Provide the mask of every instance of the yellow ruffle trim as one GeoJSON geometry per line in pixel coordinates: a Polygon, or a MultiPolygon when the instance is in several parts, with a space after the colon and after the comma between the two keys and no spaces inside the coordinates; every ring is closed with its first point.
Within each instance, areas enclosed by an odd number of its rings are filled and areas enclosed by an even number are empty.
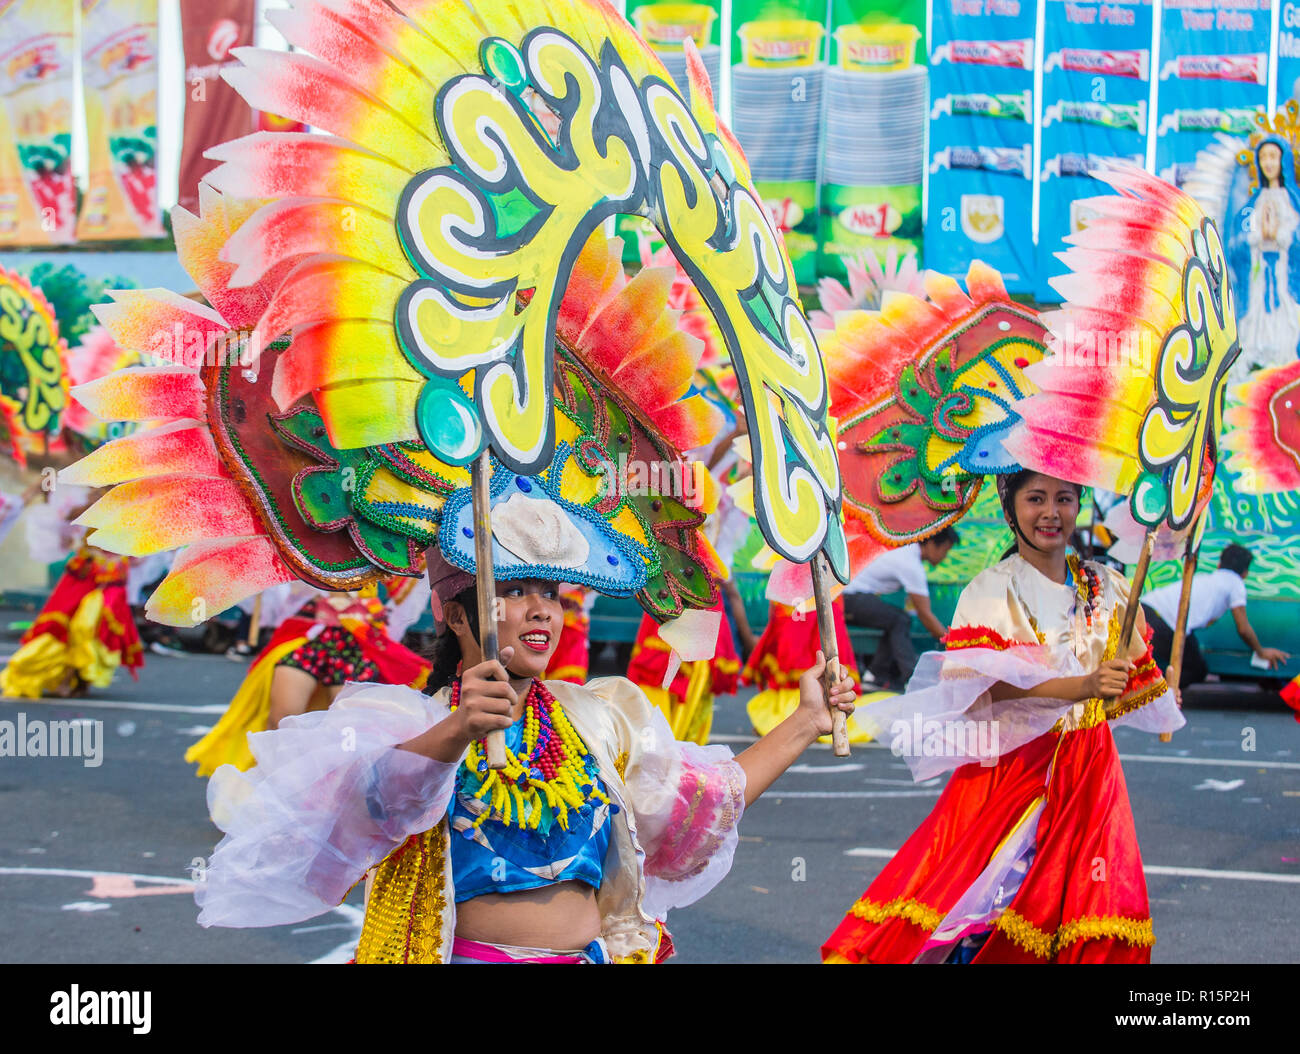
{"type": "MultiPolygon", "coordinates": [[[[1009,908],[1000,915],[995,924],[1012,942],[1039,958],[1052,959],[1063,949],[1080,940],[1120,939],[1135,947],[1150,947],[1155,944],[1151,918],[1140,920],[1119,916],[1087,916],[1066,922],[1054,934],[1040,929],[1023,916],[1009,908]]],[[[849,915],[877,924],[898,918],[917,926],[930,934],[943,922],[944,914],[916,900],[899,898],[885,904],[860,898],[849,910],[849,915]]]]}
{"type": "Polygon", "coordinates": [[[943,920],[944,914],[913,899],[899,898],[883,904],[865,899],[858,900],[849,910],[849,914],[872,923],[882,923],[894,918],[900,918],[919,927],[928,932],[935,930],[943,920]]]}
{"type": "Polygon", "coordinates": [[[446,860],[446,840],[443,823],[403,844],[402,851],[391,854],[377,867],[371,887],[355,961],[359,964],[433,964],[443,961],[442,918],[447,905],[444,887],[446,860]]]}
{"type": "Polygon", "coordinates": [[[1136,947],[1152,947],[1155,943],[1151,918],[1141,920],[1120,916],[1087,916],[1066,922],[1053,935],[1039,928],[1017,912],[1008,907],[998,919],[996,925],[1014,943],[1039,958],[1053,959],[1066,947],[1080,940],[1118,939],[1136,947]]]}

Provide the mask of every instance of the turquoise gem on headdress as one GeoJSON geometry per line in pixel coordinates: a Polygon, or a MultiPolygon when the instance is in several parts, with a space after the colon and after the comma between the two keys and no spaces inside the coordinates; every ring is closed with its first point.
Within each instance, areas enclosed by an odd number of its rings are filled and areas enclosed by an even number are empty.
{"type": "Polygon", "coordinates": [[[416,406],[416,423],[422,442],[440,459],[450,464],[465,465],[474,459],[482,449],[484,438],[482,427],[476,407],[455,382],[441,377],[426,378],[416,406]]]}

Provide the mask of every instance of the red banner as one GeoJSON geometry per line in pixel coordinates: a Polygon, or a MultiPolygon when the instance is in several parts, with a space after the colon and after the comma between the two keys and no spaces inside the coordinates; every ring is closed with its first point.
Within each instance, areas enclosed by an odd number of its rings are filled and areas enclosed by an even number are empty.
{"type": "Polygon", "coordinates": [[[249,134],[256,129],[257,119],[250,107],[220,76],[221,69],[238,64],[230,53],[233,48],[253,45],[256,0],[181,0],[181,11],[186,87],[186,102],[179,174],[178,204],[191,211],[197,211],[198,183],[216,164],[202,157],[205,151],[221,143],[249,134]]]}

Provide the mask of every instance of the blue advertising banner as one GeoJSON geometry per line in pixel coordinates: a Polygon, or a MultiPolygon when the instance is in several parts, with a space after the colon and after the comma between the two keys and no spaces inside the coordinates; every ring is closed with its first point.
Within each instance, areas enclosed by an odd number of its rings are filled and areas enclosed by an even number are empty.
{"type": "Polygon", "coordinates": [[[1039,165],[1040,195],[1036,297],[1045,300],[1057,299],[1047,280],[1062,269],[1051,255],[1063,248],[1062,239],[1085,226],[1088,219],[1079,199],[1110,192],[1109,187],[1088,175],[1102,159],[1122,158],[1144,165],[1147,147],[1151,52],[1154,28],[1151,0],[1046,0],[1043,55],[1041,154],[1039,165]]]}
{"type": "Polygon", "coordinates": [[[1280,11],[1277,56],[1277,103],[1280,107],[1288,98],[1300,100],[1300,3],[1293,0],[1283,0],[1280,11]]]}
{"type": "Polygon", "coordinates": [[[948,274],[963,275],[971,261],[978,258],[1002,272],[1009,292],[1033,292],[1035,261],[1032,227],[1034,76],[1037,10],[1033,0],[933,0],[930,46],[931,110],[928,174],[928,212],[924,235],[925,266],[948,274]]]}
{"type": "Polygon", "coordinates": [[[1156,163],[1156,174],[1181,186],[1199,151],[1210,144],[1218,131],[1240,136],[1250,133],[1255,112],[1268,104],[1267,76],[1273,0],[1164,0],[1161,34],[1156,163]]]}

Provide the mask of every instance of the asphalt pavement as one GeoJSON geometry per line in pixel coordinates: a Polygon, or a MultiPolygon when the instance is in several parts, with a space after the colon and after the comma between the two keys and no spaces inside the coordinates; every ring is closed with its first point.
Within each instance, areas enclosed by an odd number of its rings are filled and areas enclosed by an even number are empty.
{"type": "MultiPolygon", "coordinates": [[[[181,755],[221,715],[247,667],[219,656],[191,654],[182,659],[150,655],[138,683],[121,673],[110,687],[74,701],[0,701],[0,722],[38,718],[102,722],[102,763],[87,767],[84,758],[0,757],[0,961],[15,963],[343,962],[350,956],[361,922],[359,890],[341,908],[299,925],[263,930],[205,930],[196,925],[192,880],[220,836],[207,817],[204,785],[181,755]]],[[[1300,725],[1272,694],[1228,687],[1188,693],[1188,725],[1167,744],[1127,728],[1116,731],[1145,864],[1156,936],[1154,962],[1205,963],[1297,962],[1292,936],[1300,919],[1300,725]]],[[[837,760],[826,747],[814,747],[745,815],[733,871],[707,898],[669,918],[680,962],[817,962],[820,943],[937,800],[943,780],[915,785],[902,761],[875,743],[837,760]]],[[[744,711],[744,696],[720,701],[713,738],[739,752],[753,740],[744,711]]],[[[8,657],[17,644],[0,639],[0,656],[8,657]]]]}

